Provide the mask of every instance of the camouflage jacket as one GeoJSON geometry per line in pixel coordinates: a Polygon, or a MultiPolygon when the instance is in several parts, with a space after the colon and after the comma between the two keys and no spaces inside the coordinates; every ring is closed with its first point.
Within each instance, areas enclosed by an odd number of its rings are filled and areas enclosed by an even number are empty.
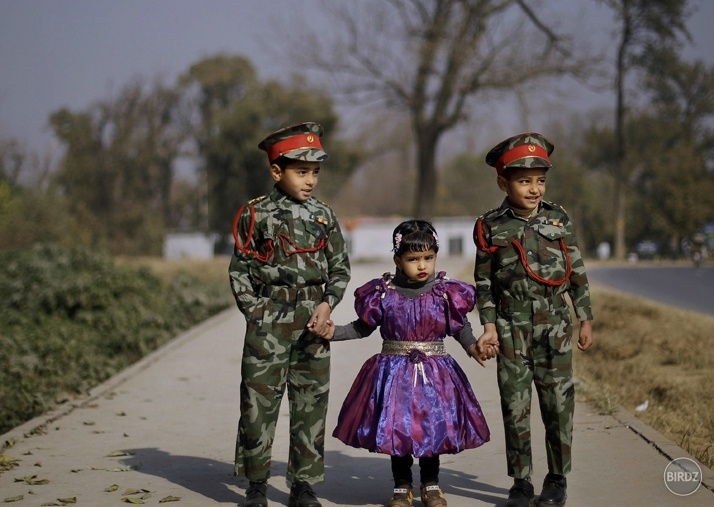
{"type": "Polygon", "coordinates": [[[324,286],[323,301],[328,303],[332,309],[341,301],[350,279],[350,267],[344,239],[334,212],[327,205],[312,197],[302,203],[291,199],[276,186],[270,194],[253,200],[240,208],[234,220],[233,231],[236,244],[229,268],[231,288],[239,308],[245,315],[259,300],[258,290],[263,286],[280,286],[298,289],[310,286],[324,286]]]}
{"type": "Polygon", "coordinates": [[[578,320],[592,320],[592,314],[589,287],[584,265],[571,221],[566,212],[559,205],[544,201],[535,215],[528,220],[518,217],[509,206],[506,198],[500,207],[490,211],[478,219],[474,231],[474,238],[477,248],[474,276],[477,290],[477,307],[482,324],[495,322],[500,303],[505,299],[520,301],[544,300],[566,293],[570,296],[578,320]]]}

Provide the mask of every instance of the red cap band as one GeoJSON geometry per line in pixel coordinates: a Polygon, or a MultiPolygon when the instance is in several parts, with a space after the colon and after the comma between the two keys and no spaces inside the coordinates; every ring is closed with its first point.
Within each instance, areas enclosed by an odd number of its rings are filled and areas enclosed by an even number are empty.
{"type": "Polygon", "coordinates": [[[319,136],[313,133],[304,133],[295,135],[274,144],[267,150],[269,161],[272,162],[281,156],[292,151],[300,149],[316,149],[323,150],[321,145],[319,136]]]}
{"type": "Polygon", "coordinates": [[[549,164],[550,162],[547,151],[541,146],[534,144],[526,144],[515,147],[504,153],[499,159],[496,164],[496,168],[499,175],[503,172],[507,165],[516,160],[529,157],[537,157],[546,160],[549,164]]]}

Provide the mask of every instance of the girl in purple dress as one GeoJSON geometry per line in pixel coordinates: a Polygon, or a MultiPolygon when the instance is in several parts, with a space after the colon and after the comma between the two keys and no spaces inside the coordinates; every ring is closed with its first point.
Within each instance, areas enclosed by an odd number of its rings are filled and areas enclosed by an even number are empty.
{"type": "Polygon", "coordinates": [[[331,324],[324,337],[336,341],[366,337],[379,327],[383,341],[382,351],[365,362],[345,399],[333,435],[348,445],[390,455],[395,488],[388,507],[411,507],[413,498],[411,469],[414,456],[420,461],[421,499],[426,507],[442,507],[448,505],[439,486],[439,456],[478,447],[489,440],[489,430],[479,404],[463,371],[452,357],[446,353],[443,341],[447,335],[455,337],[469,355],[483,365],[483,360],[496,356],[498,341],[478,343],[466,316],[475,306],[475,288],[467,283],[447,278],[444,272],[436,272],[436,261],[439,245],[437,233],[429,222],[411,219],[397,226],[392,237],[396,272],[371,281],[355,291],[355,307],[358,319],[344,326],[331,324]]]}

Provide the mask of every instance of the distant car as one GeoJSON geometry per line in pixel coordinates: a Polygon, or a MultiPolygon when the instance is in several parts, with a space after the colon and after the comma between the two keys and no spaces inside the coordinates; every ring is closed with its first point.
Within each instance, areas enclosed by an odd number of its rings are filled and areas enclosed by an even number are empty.
{"type": "Polygon", "coordinates": [[[659,249],[659,245],[655,241],[649,240],[645,240],[638,242],[635,246],[635,252],[639,259],[654,259],[658,254],[659,249]]]}

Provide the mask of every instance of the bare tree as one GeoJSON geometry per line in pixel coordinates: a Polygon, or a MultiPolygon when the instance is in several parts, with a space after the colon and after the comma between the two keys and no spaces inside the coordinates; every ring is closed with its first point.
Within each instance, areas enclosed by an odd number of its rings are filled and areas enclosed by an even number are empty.
{"type": "Polygon", "coordinates": [[[629,175],[626,166],[627,152],[625,129],[627,102],[625,93],[628,70],[643,64],[643,57],[651,50],[678,43],[679,35],[689,38],[685,23],[687,12],[687,0],[598,0],[613,11],[618,24],[619,38],[616,55],[614,85],[616,97],[615,116],[615,158],[612,170],[615,183],[614,195],[615,227],[614,254],[616,259],[624,259],[626,251],[625,234],[626,217],[625,190],[629,175]]]}
{"type": "Polygon", "coordinates": [[[366,0],[358,2],[325,3],[325,8],[335,23],[335,40],[324,41],[325,34],[309,36],[306,44],[293,45],[296,50],[292,58],[305,68],[329,72],[339,93],[348,96],[357,104],[370,104],[408,116],[416,147],[417,180],[413,216],[429,217],[433,214],[437,179],[436,163],[438,144],[444,134],[467,120],[479,100],[486,100],[488,92],[507,92],[545,78],[563,75],[584,76],[596,60],[591,56],[575,57],[570,39],[551,28],[540,16],[542,4],[520,0],[366,0]]]}

